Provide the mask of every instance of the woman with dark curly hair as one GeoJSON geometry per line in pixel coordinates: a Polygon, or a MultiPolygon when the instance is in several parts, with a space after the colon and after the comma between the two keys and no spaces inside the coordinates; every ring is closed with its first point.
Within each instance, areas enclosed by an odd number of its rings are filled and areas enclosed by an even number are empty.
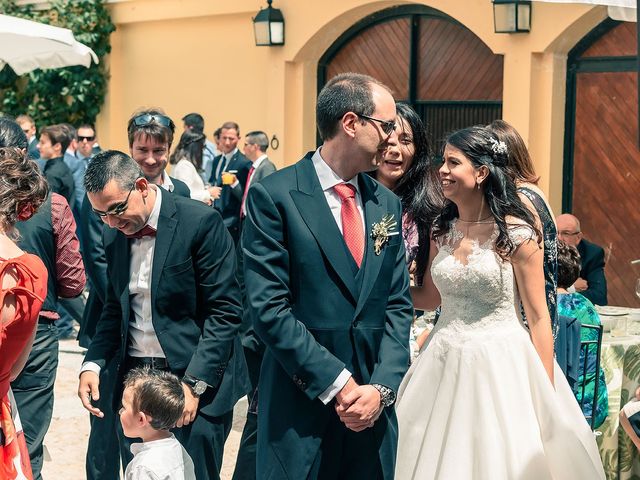
{"type": "Polygon", "coordinates": [[[372,175],[381,183],[400,197],[403,210],[402,229],[407,255],[407,263],[410,267],[416,261],[414,270],[420,274],[424,271],[429,254],[429,235],[431,224],[440,210],[443,200],[438,180],[431,162],[431,147],[424,124],[413,108],[399,101],[396,105],[397,116],[396,123],[396,131],[389,139],[387,147],[377,155],[378,168],[372,175]]]}
{"type": "Polygon", "coordinates": [[[417,359],[412,365],[400,386],[397,405],[399,436],[396,479],[564,479],[605,479],[596,443],[568,384],[554,360],[550,317],[545,299],[541,237],[532,214],[518,197],[515,184],[506,172],[508,148],[486,127],[472,127],[453,133],[447,140],[439,173],[446,204],[433,226],[431,250],[423,286],[411,289],[415,307],[429,309],[442,305],[441,316],[417,359]],[[518,306],[521,300],[531,329],[525,329],[518,306]]]}
{"type": "Polygon", "coordinates": [[[17,412],[10,391],[10,381],[17,377],[26,362],[37,326],[38,315],[47,291],[47,272],[43,263],[37,256],[25,253],[13,242],[16,235],[14,228],[16,221],[29,219],[47,197],[47,184],[34,162],[26,158],[23,151],[15,148],[0,148],[0,460],[0,479],[32,478],[31,470],[24,435],[16,430],[14,422],[17,412]]]}

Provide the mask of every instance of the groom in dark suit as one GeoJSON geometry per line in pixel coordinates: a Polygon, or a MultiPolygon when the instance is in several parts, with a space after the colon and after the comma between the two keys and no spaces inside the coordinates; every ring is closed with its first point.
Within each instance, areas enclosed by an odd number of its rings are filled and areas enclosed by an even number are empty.
{"type": "Polygon", "coordinates": [[[249,189],[242,243],[245,256],[245,280],[250,314],[257,334],[266,346],[258,388],[257,479],[393,479],[398,431],[393,402],[409,361],[409,331],[413,313],[402,237],[400,199],[362,172],[375,168],[375,156],[395,133],[395,102],[388,89],[372,78],[358,74],[344,74],[331,79],[318,96],[317,121],[323,145],[292,166],[272,174],[249,189]]]}
{"type": "Polygon", "coordinates": [[[182,379],[185,396],[185,410],[174,432],[193,460],[198,479],[218,479],[225,440],[230,431],[234,404],[250,389],[238,331],[241,320],[238,285],[235,276],[235,249],[218,213],[201,203],[170,194],[148,181],[139,166],[124,153],[113,151],[99,153],[87,168],[85,185],[93,210],[111,228],[103,233],[108,281],[105,306],[82,366],[78,393],[85,408],[99,417],[103,413],[90,402],[99,400],[99,372],[115,357],[118,364],[118,391],[122,391],[122,378],[130,369],[142,366],[171,371],[182,379]]]}

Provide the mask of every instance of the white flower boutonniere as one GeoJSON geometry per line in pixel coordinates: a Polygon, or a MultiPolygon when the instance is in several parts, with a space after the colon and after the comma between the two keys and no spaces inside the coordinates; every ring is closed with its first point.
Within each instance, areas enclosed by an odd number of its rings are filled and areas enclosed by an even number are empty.
{"type": "Polygon", "coordinates": [[[380,255],[383,247],[389,240],[390,236],[398,235],[399,231],[390,231],[397,226],[397,222],[394,219],[394,215],[389,215],[387,214],[382,217],[381,221],[372,225],[372,231],[371,235],[374,240],[374,251],[376,255],[380,255]]]}

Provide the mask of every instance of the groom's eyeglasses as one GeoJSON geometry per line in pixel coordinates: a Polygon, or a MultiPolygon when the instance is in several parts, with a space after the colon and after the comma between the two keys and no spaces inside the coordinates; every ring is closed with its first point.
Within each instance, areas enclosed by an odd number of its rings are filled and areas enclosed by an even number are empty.
{"type": "Polygon", "coordinates": [[[131,194],[135,188],[137,180],[133,185],[129,191],[125,200],[115,205],[107,211],[103,211],[97,210],[93,207],[93,212],[101,218],[105,218],[107,216],[119,216],[123,214],[127,210],[128,206],[128,202],[131,194]]]}
{"type": "Polygon", "coordinates": [[[396,128],[396,121],[387,121],[361,114],[356,114],[361,118],[379,123],[381,126],[382,130],[386,135],[390,135],[396,128]]]}

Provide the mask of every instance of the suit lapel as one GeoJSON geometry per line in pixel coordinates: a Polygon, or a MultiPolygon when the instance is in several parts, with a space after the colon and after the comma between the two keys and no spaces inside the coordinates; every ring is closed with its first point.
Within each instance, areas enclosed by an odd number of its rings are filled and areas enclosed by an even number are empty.
{"type": "Polygon", "coordinates": [[[358,315],[367,300],[380,271],[384,257],[385,252],[384,248],[380,255],[376,255],[374,249],[374,241],[372,237],[372,225],[380,221],[384,215],[388,213],[377,194],[377,187],[376,183],[364,174],[360,174],[359,179],[359,186],[365,214],[365,229],[366,241],[365,254],[363,264],[363,278],[357,305],[354,317],[358,315]]]}
{"type": "MultiPolygon", "coordinates": [[[[177,224],[177,219],[175,218],[176,210],[175,201],[171,194],[161,191],[162,198],[159,215],[157,231],[152,266],[151,292],[152,312],[155,302],[155,298],[161,274],[166,262],[177,224]]],[[[158,191],[162,190],[159,186],[158,191]]]]}
{"type": "Polygon", "coordinates": [[[354,302],[358,299],[357,289],[354,277],[340,231],[334,219],[321,187],[310,157],[309,155],[296,165],[298,184],[298,190],[290,190],[292,199],[305,223],[315,238],[320,248],[350,293],[354,302]]]}
{"type": "Polygon", "coordinates": [[[109,229],[105,231],[105,250],[108,262],[112,262],[114,266],[111,270],[113,286],[114,290],[120,301],[122,316],[122,332],[128,332],[128,326],[130,313],[129,298],[130,262],[130,244],[125,235],[114,229],[109,229]]]}

